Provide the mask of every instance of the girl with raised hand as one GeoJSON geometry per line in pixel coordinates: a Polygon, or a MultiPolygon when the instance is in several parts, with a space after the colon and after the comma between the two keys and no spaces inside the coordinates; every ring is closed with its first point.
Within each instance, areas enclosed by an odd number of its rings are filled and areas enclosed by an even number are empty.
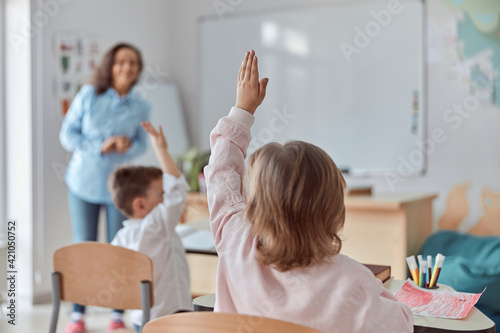
{"type": "Polygon", "coordinates": [[[343,226],[345,214],[344,199],[345,182],[341,173],[330,157],[319,147],[300,141],[292,141],[285,144],[271,143],[260,148],[249,158],[246,169],[245,164],[255,112],[265,96],[268,79],[259,80],[257,57],[253,51],[246,53],[238,75],[236,106],[232,108],[228,116],[221,119],[211,133],[210,140],[212,152],[209,164],[204,170],[207,183],[211,226],[219,258],[217,277],[215,311],[240,313],[275,318],[308,326],[327,332],[413,332],[413,317],[409,308],[398,301],[366,267],[340,253],[341,240],[338,235],[343,226]]]}

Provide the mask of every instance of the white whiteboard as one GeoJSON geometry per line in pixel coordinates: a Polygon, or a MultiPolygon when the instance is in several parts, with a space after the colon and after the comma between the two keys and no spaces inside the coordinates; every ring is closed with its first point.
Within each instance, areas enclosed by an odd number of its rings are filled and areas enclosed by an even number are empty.
{"type": "MultiPolygon", "coordinates": [[[[424,75],[424,30],[423,26],[424,6],[421,1],[400,1],[401,13],[391,15],[389,23],[381,26],[378,34],[373,33],[368,46],[353,54],[349,64],[340,46],[343,42],[355,46],[355,26],[365,31],[367,24],[372,28],[376,21],[371,11],[387,10],[388,2],[372,3],[352,1],[347,3],[293,10],[244,15],[227,14],[222,21],[217,17],[202,18],[199,22],[199,51],[201,128],[204,150],[209,147],[208,135],[220,117],[224,116],[235,103],[237,73],[245,51],[254,49],[258,57],[261,77],[270,77],[266,99],[256,113],[256,122],[252,130],[253,139],[249,153],[270,140],[281,142],[294,139],[310,142],[323,148],[341,168],[349,169],[352,174],[377,174],[381,172],[398,170],[402,158],[407,160],[412,152],[418,151],[425,134],[424,108],[425,104],[424,75]],[[294,115],[283,121],[283,113],[294,115]]],[[[425,161],[421,154],[419,159],[413,158],[415,174],[424,173],[425,161]]]]}
{"type": "MultiPolygon", "coordinates": [[[[186,153],[189,147],[188,135],[187,135],[183,111],[180,100],[178,88],[176,84],[170,81],[166,81],[152,85],[140,90],[144,97],[151,105],[150,122],[157,128],[161,125],[169,147],[169,151],[172,156],[176,157],[186,153]]],[[[146,152],[135,159],[134,164],[152,166],[154,165],[159,166],[156,156],[148,138],[148,147],[146,152]]]]}

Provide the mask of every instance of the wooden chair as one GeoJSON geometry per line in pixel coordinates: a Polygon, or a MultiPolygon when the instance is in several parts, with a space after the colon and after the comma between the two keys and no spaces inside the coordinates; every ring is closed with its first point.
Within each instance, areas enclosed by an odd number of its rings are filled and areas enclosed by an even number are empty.
{"type": "Polygon", "coordinates": [[[269,333],[283,332],[292,333],[319,333],[320,331],[304,326],[279,320],[262,317],[237,314],[222,313],[202,312],[185,312],[162,317],[151,321],[144,326],[143,333],[197,333],[201,332],[206,333],[231,333],[238,332],[269,333]]]}
{"type": "Polygon", "coordinates": [[[50,328],[50,333],[56,332],[60,304],[61,300],[79,304],[117,309],[142,309],[143,313],[142,328],[150,319],[150,309],[153,304],[153,269],[151,259],[143,253],[108,244],[93,242],[83,242],[60,248],[53,254],[54,270],[52,277],[53,310],[50,328]]]}

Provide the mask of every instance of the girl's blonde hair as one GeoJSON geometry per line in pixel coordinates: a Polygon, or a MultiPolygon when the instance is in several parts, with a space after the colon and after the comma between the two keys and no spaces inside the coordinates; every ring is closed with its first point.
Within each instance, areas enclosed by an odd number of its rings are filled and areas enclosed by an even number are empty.
{"type": "Polygon", "coordinates": [[[257,261],[263,265],[269,265],[282,272],[324,262],[341,250],[341,240],[337,233],[343,228],[345,216],[344,195],[345,181],[341,173],[331,158],[320,147],[301,141],[292,141],[285,144],[271,143],[262,147],[249,157],[247,172],[248,197],[245,215],[251,226],[251,233],[257,240],[257,261]]]}

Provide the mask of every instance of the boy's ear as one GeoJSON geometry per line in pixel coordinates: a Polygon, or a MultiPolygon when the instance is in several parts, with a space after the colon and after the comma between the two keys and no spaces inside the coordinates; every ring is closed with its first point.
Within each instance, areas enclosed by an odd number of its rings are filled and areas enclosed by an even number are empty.
{"type": "Polygon", "coordinates": [[[144,209],[145,207],[143,199],[141,197],[137,197],[133,199],[132,204],[132,208],[134,213],[141,213],[144,209]]]}

